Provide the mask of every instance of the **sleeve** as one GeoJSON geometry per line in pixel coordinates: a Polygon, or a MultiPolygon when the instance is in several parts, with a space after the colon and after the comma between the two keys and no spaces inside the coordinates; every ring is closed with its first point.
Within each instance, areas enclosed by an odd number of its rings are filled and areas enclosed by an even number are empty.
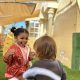
{"type": "Polygon", "coordinates": [[[60,61],[58,61],[61,71],[61,80],[66,80],[66,72],[64,68],[63,67],[63,66],[60,61]]]}
{"type": "Polygon", "coordinates": [[[66,73],[64,69],[62,67],[62,73],[61,80],[66,80],[66,73]]]}
{"type": "Polygon", "coordinates": [[[31,48],[30,47],[26,47],[28,48],[28,54],[27,52],[28,57],[28,61],[31,61],[32,59],[31,52],[31,48]]]}
{"type": "Polygon", "coordinates": [[[13,46],[11,46],[7,51],[3,57],[4,62],[10,65],[12,63],[13,59],[13,55],[8,55],[8,54],[11,48],[12,50],[13,48],[13,46]]]}
{"type": "Polygon", "coordinates": [[[11,65],[11,64],[13,60],[13,55],[9,55],[8,57],[4,56],[3,58],[4,62],[10,65],[11,65]]]}

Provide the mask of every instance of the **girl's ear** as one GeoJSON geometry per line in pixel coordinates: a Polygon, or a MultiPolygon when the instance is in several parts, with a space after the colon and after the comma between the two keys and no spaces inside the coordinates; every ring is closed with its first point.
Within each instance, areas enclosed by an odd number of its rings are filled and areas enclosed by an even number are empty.
{"type": "Polygon", "coordinates": [[[16,35],[15,37],[14,35],[14,39],[17,39],[16,35]]]}

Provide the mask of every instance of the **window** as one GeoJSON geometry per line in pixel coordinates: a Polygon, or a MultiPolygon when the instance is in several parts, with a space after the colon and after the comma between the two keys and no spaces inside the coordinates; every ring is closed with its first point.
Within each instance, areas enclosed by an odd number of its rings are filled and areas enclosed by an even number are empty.
{"type": "Polygon", "coordinates": [[[39,21],[30,21],[29,32],[30,32],[30,36],[33,37],[37,37],[39,34],[39,21]]]}

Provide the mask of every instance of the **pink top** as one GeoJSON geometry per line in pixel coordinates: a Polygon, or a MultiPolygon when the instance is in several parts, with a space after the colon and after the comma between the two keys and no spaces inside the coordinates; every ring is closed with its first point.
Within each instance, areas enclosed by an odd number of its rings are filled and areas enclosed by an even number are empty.
{"type": "Polygon", "coordinates": [[[10,49],[14,49],[15,51],[14,56],[12,58],[5,56],[4,55],[4,60],[7,64],[7,70],[5,74],[5,77],[10,78],[14,76],[18,76],[23,73],[23,72],[27,70],[28,66],[29,59],[30,57],[29,56],[30,48],[28,46],[23,48],[21,47],[17,44],[13,44],[8,50],[9,52],[10,49]]]}
{"type": "Polygon", "coordinates": [[[22,47],[17,44],[16,44],[20,49],[22,53],[24,60],[25,64],[27,60],[28,61],[29,54],[30,50],[28,46],[24,47],[22,47]],[[27,56],[26,57],[26,55],[27,55],[27,56]]]}

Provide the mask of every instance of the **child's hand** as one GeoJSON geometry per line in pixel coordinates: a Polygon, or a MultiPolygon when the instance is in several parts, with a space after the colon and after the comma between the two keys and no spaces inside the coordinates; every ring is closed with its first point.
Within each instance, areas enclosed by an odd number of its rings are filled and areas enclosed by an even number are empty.
{"type": "Polygon", "coordinates": [[[30,58],[32,61],[35,57],[35,52],[30,52],[30,58]]]}

